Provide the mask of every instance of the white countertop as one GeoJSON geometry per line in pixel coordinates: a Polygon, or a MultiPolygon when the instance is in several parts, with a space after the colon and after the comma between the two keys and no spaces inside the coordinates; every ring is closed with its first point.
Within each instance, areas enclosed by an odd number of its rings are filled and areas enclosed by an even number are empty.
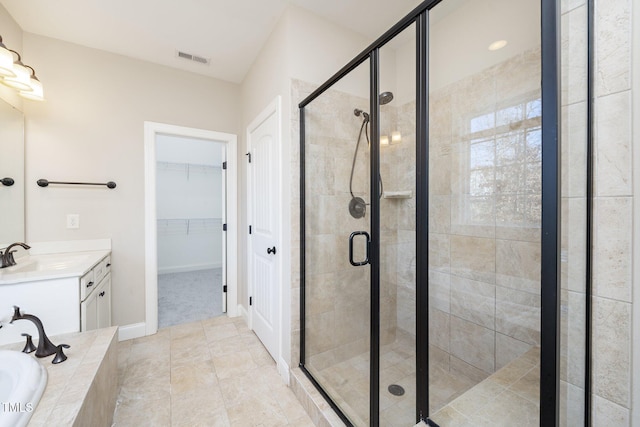
{"type": "Polygon", "coordinates": [[[17,265],[0,269],[0,285],[14,284],[24,282],[47,280],[71,277],[78,277],[82,276],[101,260],[111,252],[108,250],[97,250],[93,251],[81,251],[61,253],[30,255],[21,257],[16,259],[17,265]]]}

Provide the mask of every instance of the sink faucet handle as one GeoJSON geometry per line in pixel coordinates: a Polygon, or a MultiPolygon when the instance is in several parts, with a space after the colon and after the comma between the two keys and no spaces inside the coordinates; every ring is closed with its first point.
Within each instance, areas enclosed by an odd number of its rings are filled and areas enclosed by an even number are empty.
{"type": "Polygon", "coordinates": [[[8,266],[12,266],[16,264],[13,254],[18,251],[16,250],[12,250],[10,251],[6,251],[4,256],[7,264],[8,266]]]}
{"type": "Polygon", "coordinates": [[[52,361],[53,364],[58,364],[64,362],[67,358],[67,357],[63,352],[63,348],[70,348],[70,346],[66,344],[61,344],[55,347],[58,349],[56,351],[56,355],[52,361]]]}
{"type": "Polygon", "coordinates": [[[22,316],[20,312],[20,308],[19,307],[14,305],[13,307],[14,309],[14,313],[10,323],[12,323],[16,320],[20,320],[18,319],[22,316]]]}
{"type": "Polygon", "coordinates": [[[34,345],[32,340],[32,336],[26,333],[22,333],[21,335],[25,337],[26,337],[26,341],[24,349],[21,351],[24,353],[30,353],[36,350],[36,346],[34,345]]]}

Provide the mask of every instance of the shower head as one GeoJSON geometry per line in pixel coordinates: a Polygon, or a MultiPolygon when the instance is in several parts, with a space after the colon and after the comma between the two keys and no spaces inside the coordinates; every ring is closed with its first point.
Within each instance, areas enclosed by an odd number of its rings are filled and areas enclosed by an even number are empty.
{"type": "MultiPolygon", "coordinates": [[[[392,92],[388,91],[384,92],[383,92],[379,95],[379,99],[380,105],[385,105],[389,103],[393,100],[394,96],[392,92]]],[[[369,122],[370,118],[370,117],[368,113],[360,109],[356,108],[355,110],[354,108],[354,115],[357,117],[363,116],[365,121],[369,122]]]]}
{"type": "Polygon", "coordinates": [[[385,91],[387,92],[383,92],[379,95],[379,99],[380,105],[385,105],[392,101],[394,97],[393,93],[389,91],[385,91]]]}

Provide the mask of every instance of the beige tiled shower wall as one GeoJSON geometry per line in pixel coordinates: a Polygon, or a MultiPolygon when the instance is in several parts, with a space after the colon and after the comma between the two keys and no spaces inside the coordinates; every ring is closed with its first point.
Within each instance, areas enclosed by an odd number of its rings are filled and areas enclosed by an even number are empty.
{"type": "MultiPolygon", "coordinates": [[[[416,227],[416,166],[415,125],[416,105],[414,100],[398,106],[395,102],[381,107],[381,134],[388,136],[390,141],[393,132],[399,132],[402,140],[380,148],[380,160],[381,178],[384,184],[384,191],[388,193],[400,192],[409,193],[408,198],[382,198],[380,203],[381,209],[381,276],[383,280],[381,291],[387,290],[387,302],[391,301],[391,292],[395,293],[395,304],[386,304],[384,295],[381,299],[381,311],[387,312],[388,318],[393,319],[398,332],[415,339],[416,289],[416,241],[415,237],[416,227]]],[[[387,336],[382,338],[383,342],[392,342],[394,337],[389,334],[392,330],[387,330],[387,336]]]]}
{"type": "Polygon", "coordinates": [[[430,93],[430,210],[429,214],[430,340],[432,360],[477,380],[483,379],[539,343],[540,303],[540,128],[539,49],[520,54],[467,78],[430,93]]]}
{"type": "MultiPolygon", "coordinates": [[[[355,267],[349,264],[348,250],[349,236],[353,231],[370,231],[368,210],[364,218],[355,219],[349,213],[349,181],[354,152],[362,120],[354,115],[354,108],[368,110],[368,100],[333,89],[313,101],[305,110],[307,143],[305,147],[306,167],[306,288],[307,311],[306,316],[306,367],[320,370],[355,356],[369,351],[370,275],[368,266],[355,267]]],[[[396,274],[385,274],[384,269],[381,284],[381,344],[391,343],[395,338],[396,320],[396,274]]],[[[369,203],[369,148],[363,132],[353,177],[353,193],[369,203]]],[[[393,251],[397,244],[396,224],[383,222],[384,257],[393,251]]],[[[312,85],[297,81],[292,81],[293,99],[297,102],[313,89],[312,85]]],[[[295,286],[292,296],[296,303],[299,296],[299,271],[294,271],[295,286]]],[[[362,240],[356,240],[354,257],[357,261],[365,255],[357,249],[362,247],[362,240]]],[[[294,121],[292,140],[299,141],[299,123],[294,121]]],[[[294,331],[299,331],[299,307],[294,307],[295,318],[294,331]]],[[[296,240],[294,260],[299,259],[299,237],[294,234],[296,240]]],[[[299,163],[294,156],[292,170],[299,171],[299,163]]],[[[299,201],[299,188],[297,183],[293,199],[299,201]]],[[[293,218],[299,217],[298,206],[294,206],[293,218]]],[[[294,343],[298,347],[299,336],[294,336],[294,343]]],[[[292,117],[297,120],[297,108],[292,117]]],[[[297,147],[294,155],[300,156],[297,147]]],[[[300,177],[293,177],[296,183],[300,177]]]]}
{"type": "Polygon", "coordinates": [[[585,289],[586,275],[586,249],[587,245],[586,226],[587,204],[586,200],[587,176],[587,27],[587,5],[582,1],[564,1],[562,10],[561,25],[562,49],[561,54],[562,74],[561,97],[561,166],[562,170],[561,179],[561,346],[560,373],[561,377],[560,420],[563,426],[584,424],[585,401],[584,396],[585,377],[586,297],[585,289]]]}
{"type": "Polygon", "coordinates": [[[631,376],[632,248],[633,190],[632,186],[631,77],[631,16],[632,0],[599,0],[594,3],[596,8],[595,31],[595,156],[594,244],[593,271],[594,278],[593,333],[593,402],[594,426],[626,426],[630,424],[631,390],[631,376]]]}

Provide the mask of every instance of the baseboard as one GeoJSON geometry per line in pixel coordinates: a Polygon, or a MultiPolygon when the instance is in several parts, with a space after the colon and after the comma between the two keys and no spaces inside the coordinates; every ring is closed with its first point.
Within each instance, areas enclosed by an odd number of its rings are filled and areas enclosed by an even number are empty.
{"type": "Polygon", "coordinates": [[[140,323],[132,324],[119,327],[118,334],[118,340],[123,341],[142,337],[146,335],[146,324],[143,322],[140,323]]]}
{"type": "Polygon", "coordinates": [[[277,366],[278,371],[285,384],[290,385],[290,370],[289,366],[284,359],[280,357],[277,366]]]}
{"type": "Polygon", "coordinates": [[[238,305],[237,312],[239,316],[241,316],[245,321],[246,325],[248,325],[248,327],[252,327],[251,326],[249,322],[249,314],[243,305],[239,304],[238,305]]]}
{"type": "Polygon", "coordinates": [[[189,272],[202,270],[222,268],[222,263],[217,263],[213,264],[197,264],[184,266],[168,267],[158,267],[158,274],[160,275],[164,274],[189,272]]]}

